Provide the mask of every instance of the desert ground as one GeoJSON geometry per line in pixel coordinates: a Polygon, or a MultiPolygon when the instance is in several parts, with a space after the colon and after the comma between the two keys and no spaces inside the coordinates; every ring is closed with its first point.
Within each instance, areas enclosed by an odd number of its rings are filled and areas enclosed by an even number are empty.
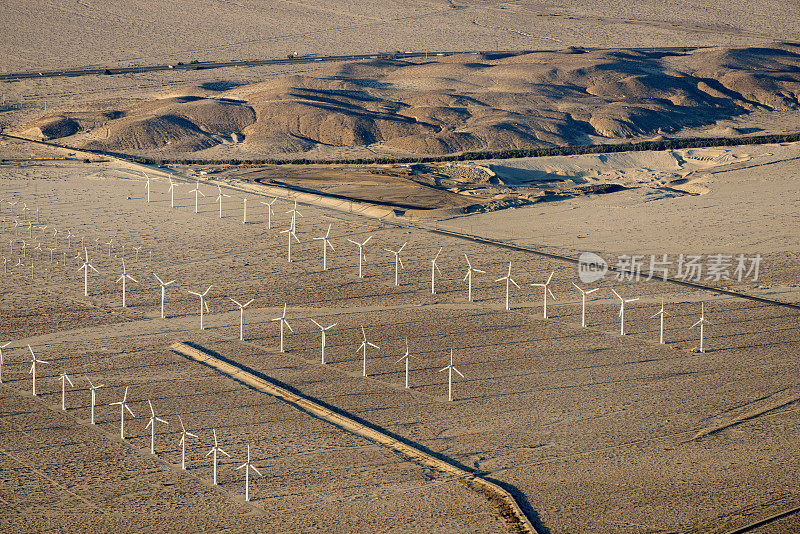
{"type": "Polygon", "coordinates": [[[797,133],[800,109],[800,13],[796,4],[769,0],[588,2],[447,0],[376,2],[126,2],[11,0],[0,5],[0,260],[0,528],[3,532],[82,531],[446,532],[627,533],[676,532],[800,532],[798,350],[800,346],[800,143],[747,144],[753,135],[797,133]],[[175,342],[189,343],[451,465],[445,472],[173,350],[175,342]],[[426,156],[677,139],[690,137],[735,138],[735,146],[521,158],[421,161],[426,156]],[[526,522],[517,521],[494,495],[476,489],[475,476],[495,484],[513,498],[526,522]],[[583,252],[597,254],[611,269],[590,282],[575,263],[583,252]],[[287,58],[304,61],[204,69],[203,62],[287,58]],[[133,68],[125,74],[58,75],[50,70],[133,68]],[[298,164],[298,160],[395,159],[396,163],[298,164]],[[216,482],[210,453],[216,436],[221,449],[216,482]],[[327,327],[324,364],[317,323],[327,327]],[[249,159],[279,161],[270,165],[229,163],[249,159]],[[248,446],[253,467],[245,500],[248,446]],[[403,51],[427,53],[413,58],[389,57],[403,51]],[[162,165],[134,163],[133,157],[164,161],[162,165]],[[324,56],[375,55],[358,61],[324,56]],[[187,463],[180,465],[184,425],[187,463]],[[33,395],[32,352],[38,360],[33,395]]]}
{"type": "MultiPolygon", "coordinates": [[[[687,251],[762,252],[762,279],[708,284],[797,304],[796,232],[796,146],[774,146],[693,153],[709,174],[702,194],[652,195],[664,177],[616,193],[571,197],[467,217],[442,208],[425,219],[334,209],[311,194],[284,191],[273,204],[270,229],[266,204],[278,187],[185,167],[150,169],[115,161],[33,160],[3,164],[3,335],[3,424],[4,480],[0,495],[11,509],[2,519],[13,530],[30,531],[67,525],[94,530],[199,528],[270,530],[507,531],[509,527],[492,503],[459,480],[432,471],[169,351],[172,341],[190,341],[447,458],[510,489],[539,532],[728,531],[797,505],[797,408],[796,363],[798,310],[656,281],[603,279],[587,303],[586,328],[582,328],[576,265],[429,232],[432,226],[521,243],[539,243],[548,251],[679,254],[683,249],[655,231],[623,235],[617,245],[603,232],[582,239],[575,229],[603,222],[623,209],[632,219],[657,212],[667,235],[686,232],[691,221],[703,234],[687,251]],[[775,209],[758,244],[732,232],[713,210],[715,204],[735,208],[744,222],[775,209]],[[219,486],[210,484],[212,429],[230,458],[222,457],[219,486]],[[251,503],[245,503],[242,464],[248,443],[260,475],[251,479],[251,503]],[[135,418],[126,419],[125,440],[119,440],[119,401],[126,387],[135,418]],[[187,472],[180,470],[180,417],[197,438],[189,438],[187,472]],[[287,261],[287,233],[295,198],[300,202],[291,262],[287,261]],[[98,392],[97,426],[89,424],[89,381],[105,384],[98,392]],[[149,400],[168,425],[157,423],[154,455],[150,455],[149,400]],[[38,397],[32,397],[28,343],[43,363],[37,368],[38,397]],[[476,269],[472,302],[467,302],[464,253],[476,269]],[[204,331],[199,329],[199,299],[187,291],[204,292],[210,285],[204,331]],[[83,296],[82,245],[96,269],[83,296]],[[367,352],[367,377],[362,376],[361,328],[378,348],[367,352]],[[506,312],[502,281],[510,261],[515,282],[506,312]],[[543,318],[541,284],[554,271],[547,319],[543,318]],[[328,326],[326,364],[320,364],[320,333],[310,319],[328,326]],[[277,322],[287,304],[286,352],[280,353],[277,322]],[[701,302],[704,307],[706,353],[696,350],[701,302]],[[323,272],[320,241],[330,224],[332,246],[323,272]],[[627,299],[624,337],[612,287],[627,299]],[[769,184],[737,196],[745,175],[769,184]],[[454,352],[453,402],[447,402],[449,350],[454,352]],[[405,389],[402,362],[407,338],[410,356],[410,389],[405,389]],[[243,341],[239,341],[239,310],[230,298],[247,303],[243,341]],[[405,242],[398,286],[394,285],[394,251],[405,242]],[[167,282],[164,320],[160,319],[160,291],[153,272],[167,282]],[[431,260],[442,247],[434,295],[430,288],[431,260]],[[660,345],[657,313],[664,299],[666,344],[660,345]],[[122,258],[129,275],[126,309],[121,307],[122,258]],[[72,376],[62,413],[59,374],[72,376]],[[596,221],[566,217],[576,203],[596,221]],[[362,279],[355,244],[367,240],[362,279]],[[217,184],[226,195],[220,219],[217,184]],[[145,172],[151,177],[151,202],[147,203],[145,172]],[[243,225],[243,198],[248,198],[248,222],[243,225]],[[125,522],[134,514],[143,522],[134,528],[125,522]],[[195,215],[195,186],[203,193],[195,215]],[[176,183],[173,209],[168,178],[176,183]],[[560,219],[564,232],[548,229],[560,219]]],[[[601,161],[504,161],[505,180],[536,171],[559,175],[602,175],[601,161]]],[[[612,161],[630,180],[644,178],[645,158],[675,161],[676,154],[636,155],[627,167],[612,161]]],[[[6,140],[6,155],[52,149],[6,140]]],[[[784,532],[798,528],[792,515],[761,531],[784,532]]]]}

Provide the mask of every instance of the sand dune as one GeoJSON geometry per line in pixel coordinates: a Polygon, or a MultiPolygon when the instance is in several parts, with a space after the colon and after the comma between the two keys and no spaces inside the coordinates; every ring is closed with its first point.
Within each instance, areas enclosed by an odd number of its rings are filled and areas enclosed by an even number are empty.
{"type": "Polygon", "coordinates": [[[533,53],[496,58],[466,54],[419,62],[380,59],[345,64],[304,75],[292,75],[215,92],[207,87],[186,88],[161,98],[126,109],[107,110],[87,121],[85,112],[66,112],[38,119],[24,128],[27,133],[50,139],[59,138],[74,146],[149,154],[197,152],[222,143],[241,145],[241,152],[267,157],[306,152],[317,146],[370,147],[410,154],[443,154],[474,150],[499,150],[551,146],[675,134],[686,128],[708,127],[711,134],[726,135],[736,132],[715,123],[758,110],[775,114],[800,110],[800,46],[784,44],[768,48],[712,48],[683,53],[614,50],[579,53],[533,53]]]}

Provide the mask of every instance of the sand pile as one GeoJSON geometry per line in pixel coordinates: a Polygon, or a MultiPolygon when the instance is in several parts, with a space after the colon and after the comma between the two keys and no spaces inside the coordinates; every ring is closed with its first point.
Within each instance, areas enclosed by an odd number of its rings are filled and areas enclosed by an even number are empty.
{"type": "Polygon", "coordinates": [[[582,53],[535,53],[492,58],[466,54],[417,62],[379,59],[341,65],[306,75],[287,75],[261,83],[232,87],[190,87],[126,110],[112,110],[103,124],[81,122],[73,112],[41,119],[28,127],[50,138],[65,137],[78,146],[137,152],[195,152],[222,143],[238,143],[242,151],[268,156],[304,152],[319,147],[377,147],[397,153],[441,154],[475,150],[500,150],[584,143],[593,138],[624,139],[674,133],[682,129],[709,126],[709,134],[737,135],[736,129],[717,127],[715,122],[741,116],[753,110],[780,112],[800,109],[800,47],[786,44],[768,48],[721,48],[697,50],[684,53],[607,50],[582,53]]]}

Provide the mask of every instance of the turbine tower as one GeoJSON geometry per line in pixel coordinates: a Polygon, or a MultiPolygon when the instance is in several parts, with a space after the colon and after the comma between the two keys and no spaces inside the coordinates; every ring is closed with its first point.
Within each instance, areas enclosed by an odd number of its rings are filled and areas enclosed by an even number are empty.
{"type": "Polygon", "coordinates": [[[181,466],[182,470],[186,470],[185,464],[186,450],[186,436],[198,438],[198,436],[192,433],[187,431],[182,420],[181,416],[179,414],[179,420],[182,427],[180,444],[182,449],[181,452],[181,466]]]}
{"type": "Polygon", "coordinates": [[[507,275],[496,280],[496,282],[506,280],[506,291],[505,304],[506,310],[510,310],[509,302],[510,288],[510,283],[519,288],[521,287],[511,278],[511,261],[509,264],[507,275]]]}
{"type": "Polygon", "coordinates": [[[329,224],[328,228],[325,235],[321,237],[316,237],[312,239],[317,240],[322,240],[323,258],[323,271],[327,270],[327,247],[331,247],[331,250],[335,252],[335,249],[329,239],[329,235],[331,230],[331,224],[329,224]]]}
{"type": "Polygon", "coordinates": [[[77,270],[84,270],[84,295],[88,297],[88,279],[89,269],[90,269],[99,274],[99,271],[89,262],[88,251],[85,247],[85,260],[82,266],[77,270]]]}
{"type": "Polygon", "coordinates": [[[152,403],[149,399],[148,401],[151,413],[148,423],[145,428],[151,428],[151,454],[155,455],[154,445],[155,427],[155,422],[160,422],[168,425],[168,422],[156,416],[152,403]]]}
{"type": "Polygon", "coordinates": [[[326,331],[333,327],[337,325],[337,323],[334,323],[326,327],[324,327],[319,323],[312,318],[308,319],[315,324],[321,331],[321,364],[325,365],[325,353],[326,335],[326,331]]]}
{"type": "Polygon", "coordinates": [[[161,318],[164,319],[165,317],[164,309],[165,291],[166,287],[175,282],[175,279],[168,282],[164,282],[153,272],[154,277],[156,278],[160,285],[161,289],[161,318]]]}
{"type": "Polygon", "coordinates": [[[582,296],[582,327],[586,326],[585,320],[586,300],[586,295],[590,294],[599,290],[599,288],[595,288],[590,290],[584,290],[573,282],[572,283],[578,290],[582,296]]]}
{"type": "Polygon", "coordinates": [[[555,272],[551,272],[546,283],[534,283],[529,285],[536,287],[543,287],[543,318],[547,318],[547,294],[549,293],[553,299],[555,298],[550,289],[549,288],[549,283],[550,283],[555,272]]]}
{"type": "Polygon", "coordinates": [[[399,268],[404,268],[402,261],[399,256],[401,252],[407,243],[404,242],[402,246],[396,251],[387,248],[383,249],[395,255],[395,286],[399,286],[399,268]]]}
{"type": "Polygon", "coordinates": [[[435,275],[438,270],[441,277],[441,272],[437,266],[436,262],[443,249],[441,246],[435,257],[431,261],[431,294],[435,294],[435,275]]]}
{"type": "Polygon", "coordinates": [[[125,412],[126,410],[130,413],[131,417],[136,417],[132,411],[127,404],[127,399],[128,387],[126,386],[124,395],[122,400],[117,402],[110,403],[110,405],[120,405],[121,412],[120,431],[120,438],[124,440],[125,439],[124,432],[124,424],[125,412]]]}
{"type": "Polygon", "coordinates": [[[207,452],[206,457],[207,457],[213,453],[213,484],[217,486],[217,474],[218,452],[230,457],[230,455],[221,448],[218,444],[217,437],[215,428],[213,430],[214,442],[214,446],[207,452]]]}
{"type": "Polygon", "coordinates": [[[405,388],[408,389],[409,387],[409,350],[408,339],[406,336],[405,340],[406,350],[403,356],[395,362],[398,363],[405,360],[405,388]]]}
{"type": "Polygon", "coordinates": [[[123,271],[120,277],[116,281],[117,283],[121,281],[122,283],[122,306],[123,308],[127,307],[126,302],[126,280],[129,279],[137,283],[139,282],[131,276],[127,274],[126,270],[124,256],[122,259],[123,271]]]}
{"type": "Polygon", "coordinates": [[[95,412],[96,394],[96,390],[104,386],[103,384],[94,385],[88,377],[86,377],[90,385],[91,399],[91,424],[94,425],[95,423],[95,412]]]}
{"type": "Polygon", "coordinates": [[[379,350],[379,346],[371,342],[367,341],[363,325],[361,325],[362,334],[363,340],[361,344],[355,352],[363,351],[363,361],[362,372],[364,377],[368,376],[367,375],[366,368],[366,353],[368,345],[374,348],[379,350]]]}
{"type": "Polygon", "coordinates": [[[236,468],[236,471],[240,469],[245,468],[246,478],[246,489],[245,500],[248,501],[250,500],[249,493],[249,483],[250,469],[251,469],[260,476],[263,476],[261,472],[257,468],[251,464],[250,451],[250,446],[248,443],[247,448],[247,461],[241,465],[236,468]]]}
{"type": "Polygon", "coordinates": [[[699,326],[700,332],[700,336],[699,353],[705,353],[703,342],[704,338],[704,326],[707,321],[705,320],[704,315],[704,303],[701,303],[701,318],[689,328],[693,328],[699,326]]]}
{"type": "Polygon", "coordinates": [[[32,365],[29,374],[32,374],[32,395],[35,396],[37,395],[36,390],[36,367],[37,363],[42,364],[47,364],[51,362],[38,359],[31,348],[30,344],[27,344],[32,357],[32,365]]]}
{"type": "Polygon", "coordinates": [[[286,319],[287,304],[285,302],[282,316],[272,319],[272,321],[280,321],[280,352],[283,353],[284,351],[284,325],[292,332],[294,331],[286,319]]]}
{"type": "Polygon", "coordinates": [[[453,371],[463,378],[465,376],[453,366],[453,349],[451,349],[450,354],[450,361],[449,365],[439,370],[439,373],[443,371],[448,370],[448,401],[452,401],[452,379],[453,371]]]}
{"type": "Polygon", "coordinates": [[[359,250],[359,278],[363,278],[362,264],[362,260],[366,259],[363,252],[363,248],[372,237],[373,236],[368,236],[366,240],[362,243],[359,243],[350,239],[347,240],[349,241],[357,246],[359,250]]]}
{"type": "Polygon", "coordinates": [[[210,285],[205,292],[201,293],[190,291],[187,293],[193,294],[200,297],[200,330],[204,330],[204,307],[206,312],[210,312],[207,304],[205,301],[205,297],[210,290],[214,285],[210,285]]]}
{"type": "Polygon", "coordinates": [[[626,303],[633,302],[639,300],[639,297],[635,298],[625,299],[611,287],[611,291],[617,296],[620,301],[621,305],[620,310],[618,313],[621,322],[620,325],[620,335],[623,336],[625,335],[624,324],[624,311],[626,303]]]}
{"type": "Polygon", "coordinates": [[[665,315],[664,306],[664,300],[662,296],[661,308],[658,312],[651,316],[651,318],[656,318],[654,317],[660,316],[660,344],[664,344],[664,319],[665,315]]]}
{"type": "Polygon", "coordinates": [[[255,300],[253,299],[244,304],[239,303],[238,301],[230,297],[228,298],[233,302],[239,307],[240,311],[240,335],[239,339],[243,341],[244,313],[244,309],[252,303],[255,300]]]}

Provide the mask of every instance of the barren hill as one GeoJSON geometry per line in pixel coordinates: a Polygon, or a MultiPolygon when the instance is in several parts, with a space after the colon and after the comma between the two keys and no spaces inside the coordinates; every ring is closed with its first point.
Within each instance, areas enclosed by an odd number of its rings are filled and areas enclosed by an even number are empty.
{"type": "MultiPolygon", "coordinates": [[[[56,139],[73,146],[131,153],[214,157],[216,148],[224,145],[228,155],[279,157],[302,154],[319,147],[368,147],[377,151],[404,154],[444,154],[472,150],[495,150],[539,147],[671,134],[687,128],[714,127],[716,122],[758,110],[775,114],[800,110],[800,45],[782,44],[767,48],[708,48],[685,52],[620,50],[545,52],[494,57],[470,54],[442,57],[420,62],[381,59],[350,63],[303,75],[290,75],[224,90],[190,87],[126,109],[77,110],[53,112],[22,128],[27,135],[56,139]]],[[[717,128],[717,133],[736,133],[717,128]]]]}

